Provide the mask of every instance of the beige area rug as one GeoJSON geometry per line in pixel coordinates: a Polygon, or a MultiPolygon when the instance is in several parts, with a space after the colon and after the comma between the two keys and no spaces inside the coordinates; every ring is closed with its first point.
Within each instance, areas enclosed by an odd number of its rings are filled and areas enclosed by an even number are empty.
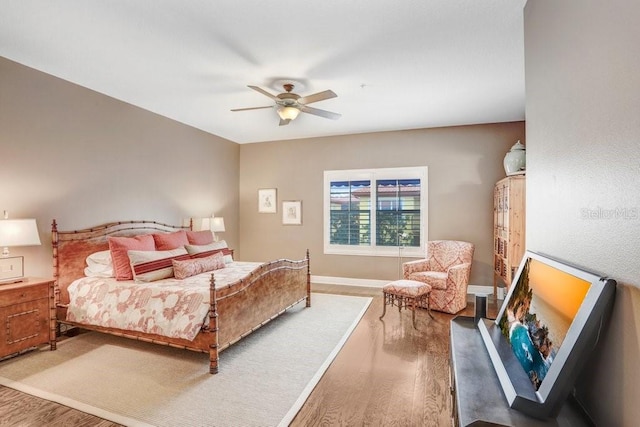
{"type": "Polygon", "coordinates": [[[371,298],[318,294],[312,294],[312,307],[306,308],[300,303],[220,354],[220,372],[216,375],[208,374],[208,355],[94,333],[87,333],[61,342],[56,351],[39,350],[0,363],[0,384],[78,409],[124,425],[185,426],[265,426],[288,425],[303,404],[370,304],[371,298]]]}

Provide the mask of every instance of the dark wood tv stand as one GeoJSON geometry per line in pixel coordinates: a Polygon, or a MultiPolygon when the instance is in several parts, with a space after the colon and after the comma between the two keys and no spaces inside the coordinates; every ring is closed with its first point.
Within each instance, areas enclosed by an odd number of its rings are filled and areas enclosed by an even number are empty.
{"type": "Polygon", "coordinates": [[[450,343],[451,347],[451,375],[450,382],[452,397],[452,416],[454,426],[592,426],[592,423],[572,397],[568,399],[556,419],[540,420],[528,416],[509,407],[479,331],[475,325],[473,317],[458,316],[451,321],[450,343]]]}

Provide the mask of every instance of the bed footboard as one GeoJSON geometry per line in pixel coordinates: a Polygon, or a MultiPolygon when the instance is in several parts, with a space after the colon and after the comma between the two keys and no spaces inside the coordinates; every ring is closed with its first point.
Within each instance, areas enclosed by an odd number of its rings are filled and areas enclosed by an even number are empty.
{"type": "Polygon", "coordinates": [[[291,307],[305,300],[306,308],[311,306],[310,269],[309,250],[304,260],[296,261],[282,259],[265,264],[243,279],[222,288],[215,288],[215,273],[211,274],[209,324],[208,328],[213,336],[209,351],[210,361],[210,373],[215,374],[219,369],[219,353],[228,347],[275,318],[291,307]]]}

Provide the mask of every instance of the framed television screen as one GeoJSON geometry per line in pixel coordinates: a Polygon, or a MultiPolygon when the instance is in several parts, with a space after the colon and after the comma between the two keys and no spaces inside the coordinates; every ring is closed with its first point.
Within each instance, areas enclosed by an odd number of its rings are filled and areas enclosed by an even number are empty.
{"type": "Polygon", "coordinates": [[[615,295],[616,282],[593,272],[587,271],[547,256],[527,251],[524,256],[507,295],[495,320],[481,319],[477,324],[506,398],[510,407],[540,419],[555,417],[571,391],[577,377],[606,328],[615,295]]]}

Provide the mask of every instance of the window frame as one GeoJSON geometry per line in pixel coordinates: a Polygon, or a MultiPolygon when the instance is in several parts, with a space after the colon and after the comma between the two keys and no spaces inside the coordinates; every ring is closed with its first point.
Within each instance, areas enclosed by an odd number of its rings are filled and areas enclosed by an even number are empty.
{"type": "Polygon", "coordinates": [[[324,254],[396,257],[400,256],[413,257],[424,257],[426,245],[428,238],[428,166],[418,167],[381,168],[369,169],[333,170],[324,171],[323,200],[323,232],[324,254]],[[377,181],[387,179],[397,180],[406,179],[420,179],[420,246],[378,246],[374,245],[376,237],[377,211],[377,181]],[[359,181],[361,180],[369,180],[371,184],[370,221],[371,227],[370,233],[371,237],[371,245],[338,245],[330,243],[331,195],[331,182],[340,181],[359,181]]]}

